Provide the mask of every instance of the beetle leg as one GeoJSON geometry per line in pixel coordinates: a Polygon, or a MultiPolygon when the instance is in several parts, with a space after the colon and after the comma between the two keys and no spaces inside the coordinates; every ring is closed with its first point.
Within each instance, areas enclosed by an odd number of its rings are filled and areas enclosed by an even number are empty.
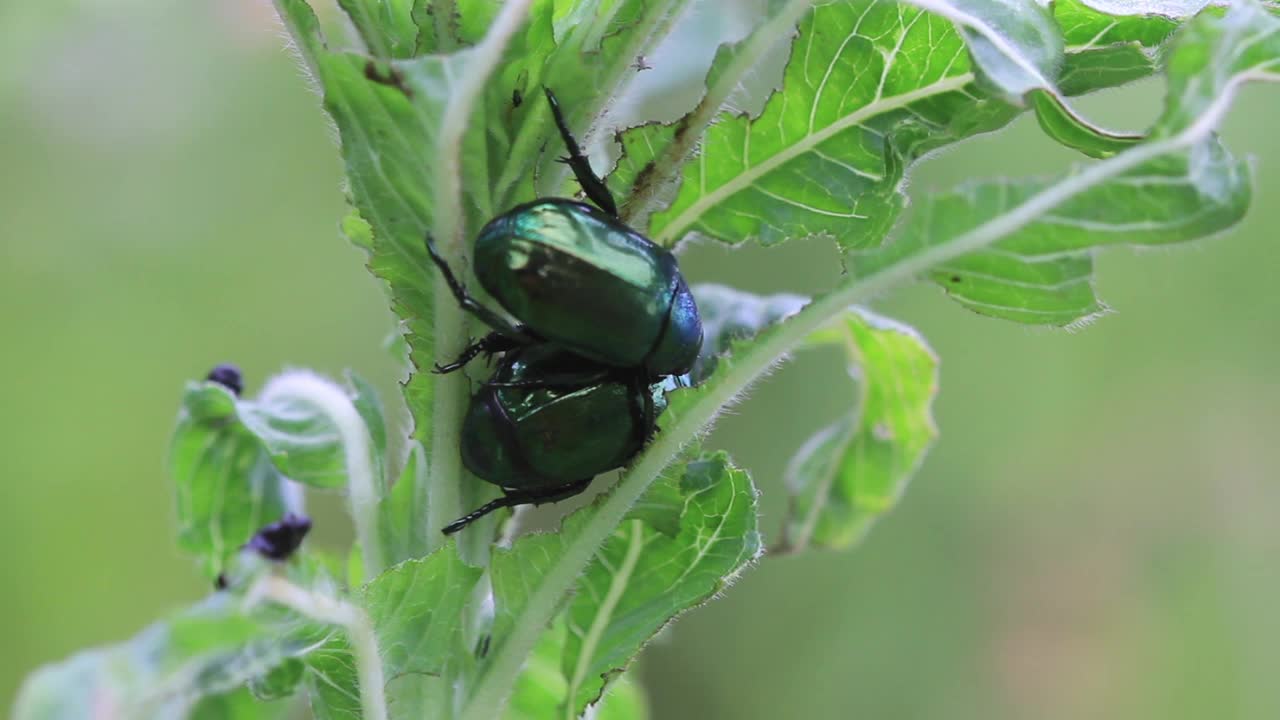
{"type": "Polygon", "coordinates": [[[501,352],[506,352],[522,346],[524,344],[499,332],[495,331],[466,347],[456,360],[445,365],[435,364],[433,372],[437,374],[447,374],[461,369],[477,356],[481,354],[491,355],[501,352]]]}
{"type": "Polygon", "coordinates": [[[498,334],[504,336],[516,345],[526,345],[534,343],[536,339],[523,328],[481,304],[471,297],[437,249],[432,236],[428,233],[425,237],[425,244],[431,258],[439,269],[460,307],[475,316],[491,328],[498,334]]]}
{"type": "Polygon", "coordinates": [[[442,532],[446,535],[454,534],[476,520],[498,509],[528,504],[536,505],[563,500],[581,493],[586,490],[593,478],[587,478],[567,485],[533,490],[504,490],[505,495],[486,504],[446,526],[442,532]]]}
{"type": "Polygon", "coordinates": [[[633,404],[633,419],[637,443],[641,447],[650,440],[656,430],[656,410],[654,404],[652,390],[645,378],[639,373],[635,373],[630,376],[628,383],[632,397],[641,399],[633,404]]]}
{"type": "Polygon", "coordinates": [[[612,217],[619,217],[616,201],[605,183],[592,169],[588,160],[583,154],[569,128],[554,94],[549,87],[543,89],[550,105],[555,123],[568,151],[569,156],[560,160],[569,165],[583,190],[590,200],[612,217]]]}

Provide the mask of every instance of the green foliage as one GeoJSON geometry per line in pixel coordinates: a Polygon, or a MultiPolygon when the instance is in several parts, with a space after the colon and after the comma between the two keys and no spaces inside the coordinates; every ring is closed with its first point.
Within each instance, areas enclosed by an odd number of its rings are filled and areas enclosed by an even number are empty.
{"type": "Polygon", "coordinates": [[[240,403],[227,389],[212,383],[190,384],[185,393],[177,427],[171,442],[170,469],[177,492],[178,544],[199,559],[206,577],[211,580],[221,573],[229,560],[259,527],[279,519],[287,512],[300,510],[301,496],[290,484],[290,480],[271,462],[270,453],[258,436],[249,431],[239,418],[240,403]]]}
{"type": "MultiPolygon", "coordinates": [[[[98,717],[133,718],[201,717],[260,717],[244,697],[245,683],[280,688],[282,679],[276,669],[288,666],[292,658],[306,654],[324,630],[242,596],[221,593],[148,627],[128,642],[81,653],[58,665],[44,667],[29,679],[18,699],[15,715],[20,718],[45,719],[98,717]]],[[[267,717],[278,717],[281,707],[267,717]]]]}
{"type": "Polygon", "coordinates": [[[938,359],[926,343],[913,329],[861,309],[851,309],[837,322],[810,337],[808,345],[831,344],[843,349],[857,390],[853,410],[809,439],[793,459],[785,480],[792,499],[781,541],[782,547],[793,551],[812,546],[846,548],[863,538],[875,518],[894,507],[937,434],[930,410],[938,384],[938,359]]]}
{"type": "Polygon", "coordinates": [[[938,386],[938,359],[918,332],[861,307],[886,290],[919,279],[932,279],[969,310],[1026,324],[1078,325],[1106,309],[1093,290],[1093,252],[1109,244],[1162,245],[1216,234],[1240,220],[1250,201],[1249,171],[1213,135],[1242,82],[1280,79],[1280,25],[1271,9],[1243,0],[1219,10],[1154,3],[1117,17],[1078,0],[1046,6],[1031,0],[770,1],[747,37],[721,47],[710,67],[685,70],[704,79],[702,99],[675,123],[612,129],[605,110],[622,94],[640,56],[650,57],[689,3],[679,0],[341,1],[362,47],[336,48],[303,0],[278,0],[278,6],[339,134],[352,208],[340,225],[389,292],[414,368],[403,395],[413,426],[403,443],[390,435],[385,411],[367,383],[353,377],[345,388],[307,372],[284,372],[250,400],[210,383],[192,383],[184,395],[169,461],[178,496],[180,545],[231,587],[113,647],[84,653],[33,674],[17,703],[19,720],[84,717],[284,717],[303,693],[317,718],[508,718],[645,717],[645,701],[625,671],[643,646],[677,615],[714,597],[762,553],[754,483],[721,452],[703,452],[698,440],[720,412],[788,354],[803,347],[843,351],[853,388],[847,413],[820,428],[795,455],[785,480],[791,503],[776,549],[850,548],[900,497],[937,435],[930,408],[938,386]],[[846,271],[835,287],[766,298],[719,286],[695,286],[707,337],[689,387],[671,393],[656,436],[604,494],[564,518],[558,532],[525,534],[498,513],[445,543],[440,527],[498,492],[462,471],[457,435],[470,388],[462,373],[437,377],[424,370],[453,357],[477,332],[436,277],[423,243],[429,233],[455,268],[467,267],[469,238],[490,218],[535,195],[573,193],[541,88],[556,90],[574,131],[596,142],[614,130],[622,153],[609,178],[628,220],[668,247],[692,234],[768,244],[815,235],[834,241],[846,271]],[[1058,178],[975,178],[961,187],[905,198],[907,173],[929,152],[1003,126],[1025,111],[1034,114],[1047,139],[1096,160],[1058,178]],[[304,547],[290,559],[270,564],[241,547],[263,526],[300,509],[303,487],[346,492],[357,537],[343,587],[332,581],[334,562],[304,547]],[[1142,134],[1103,130],[1071,106],[1070,96],[1160,74],[1169,88],[1163,114],[1142,134]],[[792,38],[781,82],[756,115],[737,112],[735,94],[777,43],[792,38]]]}
{"type": "Polygon", "coordinates": [[[388,674],[394,677],[406,673],[439,675],[447,667],[449,659],[462,646],[463,610],[482,571],[461,562],[452,546],[446,546],[427,557],[405,561],[370,581],[363,589],[362,605],[366,607],[372,619],[388,674]]]}

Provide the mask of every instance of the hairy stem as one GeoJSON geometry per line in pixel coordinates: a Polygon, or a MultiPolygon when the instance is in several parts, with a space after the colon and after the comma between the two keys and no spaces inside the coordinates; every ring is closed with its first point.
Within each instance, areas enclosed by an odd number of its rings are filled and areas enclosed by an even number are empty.
{"type": "Polygon", "coordinates": [[[337,429],[343,451],[349,504],[366,571],[370,577],[378,575],[384,567],[384,556],[378,531],[378,504],[383,492],[383,480],[374,472],[370,436],[366,425],[345,391],[333,382],[307,371],[292,371],[270,378],[259,397],[265,403],[283,399],[297,400],[315,407],[327,417],[337,429]]]}
{"type": "MultiPolygon", "coordinates": [[[[566,108],[570,115],[570,123],[575,131],[579,130],[572,118],[578,115],[578,111],[590,110],[584,114],[591,119],[587,127],[597,124],[607,108],[607,103],[615,99],[628,77],[628,72],[636,56],[648,51],[668,33],[671,24],[683,14],[684,6],[691,0],[656,0],[645,7],[644,15],[627,32],[630,44],[617,52],[617,62],[600,70],[597,76],[599,91],[595,94],[599,101],[593,108],[566,108]]],[[[544,143],[551,132],[551,114],[545,102],[538,102],[530,111],[529,116],[518,131],[506,164],[495,186],[495,197],[501,200],[505,208],[513,203],[512,193],[532,162],[537,162],[539,146],[544,143]],[[517,161],[528,158],[526,162],[517,161]]],[[[549,153],[535,174],[551,179],[541,184],[553,189],[553,193],[560,192],[567,181],[569,169],[553,161],[557,153],[549,153]]],[[[584,146],[590,138],[582,137],[584,146]]],[[[582,33],[590,30],[584,26],[582,33]]]]}
{"type": "Polygon", "coordinates": [[[653,171],[645,174],[621,209],[621,215],[624,223],[647,216],[658,192],[675,176],[711,123],[721,113],[733,91],[739,87],[743,77],[780,38],[784,33],[793,32],[799,19],[812,6],[812,0],[790,0],[777,14],[751,32],[737,49],[725,68],[717,74],[699,103],[683,120],[672,141],[654,161],[653,171]]]}
{"type": "Polygon", "coordinates": [[[860,303],[911,280],[939,264],[990,245],[1028,225],[1046,213],[1097,184],[1165,154],[1180,151],[1208,137],[1229,106],[1242,75],[1208,108],[1196,123],[1170,138],[1145,144],[1094,165],[1029,198],[1018,207],[952,239],[939,243],[864,277],[850,277],[830,293],[813,301],[797,314],[768,331],[727,362],[725,370],[712,377],[695,402],[669,424],[619,482],[578,534],[570,539],[527,602],[506,641],[498,648],[461,716],[462,720],[487,720],[498,716],[524,663],[561,604],[599,548],[617,528],[628,511],[686,443],[705,430],[723,407],[814,332],[853,304],[860,303]]]}
{"type": "MultiPolygon", "coordinates": [[[[659,42],[669,34],[672,24],[685,13],[689,0],[656,0],[647,7],[644,16],[636,27],[629,32],[630,44],[617,52],[615,63],[602,69],[598,75],[599,81],[597,97],[602,98],[591,111],[579,137],[580,145],[589,149],[600,122],[609,108],[609,104],[620,96],[624,87],[635,74],[634,65],[638,56],[651,52],[659,42]]],[[[552,156],[544,159],[540,174],[548,179],[545,186],[551,190],[552,194],[559,193],[568,181],[571,171],[566,164],[551,162],[552,156]]]]}
{"type": "MultiPolygon", "coordinates": [[[[525,22],[532,0],[511,0],[505,4],[484,38],[474,49],[471,61],[446,107],[438,139],[434,183],[434,232],[441,254],[455,267],[461,267],[466,254],[461,209],[463,205],[461,156],[464,136],[472,120],[473,108],[499,61],[513,33],[525,22]]],[[[431,550],[443,543],[442,528],[462,513],[458,491],[462,470],[458,451],[460,423],[468,398],[468,383],[463,373],[453,373],[437,379],[434,396],[432,453],[429,478],[428,541],[431,550]]],[[[458,356],[467,342],[466,320],[445,282],[436,282],[434,290],[435,324],[435,358],[450,359],[458,356]]]]}
{"type": "Polygon", "coordinates": [[[387,720],[388,716],[385,694],[385,680],[376,636],[371,622],[365,612],[358,607],[331,597],[311,592],[280,577],[266,576],[256,582],[246,595],[250,602],[263,598],[287,607],[311,619],[343,627],[346,631],[355,656],[363,720],[387,720]]]}

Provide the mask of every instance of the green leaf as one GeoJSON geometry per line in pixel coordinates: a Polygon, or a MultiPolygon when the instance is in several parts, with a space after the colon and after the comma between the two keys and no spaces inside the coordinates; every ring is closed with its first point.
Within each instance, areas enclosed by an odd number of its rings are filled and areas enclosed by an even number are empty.
{"type": "MultiPolygon", "coordinates": [[[[1156,66],[1147,51],[1170,33],[1168,18],[1121,18],[1113,28],[1096,27],[1097,12],[1074,5],[1055,18],[1039,3],[1028,0],[922,1],[920,9],[879,0],[860,0],[817,6],[802,23],[785,72],[783,90],[772,95],[759,118],[723,117],[705,134],[697,160],[686,165],[678,192],[669,207],[651,216],[651,235],[668,247],[691,231],[732,243],[754,240],[767,244],[813,235],[831,236],[845,250],[878,245],[903,206],[900,188],[907,166],[925,152],[1004,125],[1017,115],[1022,95],[1033,90],[1049,91],[1060,69],[1070,75],[1067,93],[1083,93],[1150,75],[1156,66]],[[1054,20],[1070,31],[1064,39],[1054,20]]],[[[679,126],[646,125],[621,135],[624,153],[612,182],[615,188],[639,186],[658,155],[678,137],[679,126]]],[[[628,208],[628,215],[644,219],[643,208],[628,208]]],[[[647,178],[644,182],[669,183],[667,178],[647,178]]]]}
{"type": "Polygon", "coordinates": [[[308,693],[312,712],[316,720],[362,720],[362,709],[356,665],[348,643],[345,638],[334,636],[306,657],[308,693]]]}
{"type": "Polygon", "coordinates": [[[269,670],[266,674],[254,678],[250,681],[248,689],[256,700],[263,702],[286,698],[294,695],[303,680],[306,667],[302,661],[291,658],[269,670]]]}
{"type": "Polygon", "coordinates": [[[518,63],[507,63],[495,92],[491,92],[488,107],[499,123],[507,117],[506,135],[510,140],[510,154],[504,157],[497,188],[504,208],[532,197],[534,187],[525,181],[535,175],[541,178],[541,195],[564,195],[570,175],[567,168],[554,161],[565,153],[551,121],[550,109],[541,96],[543,86],[555,91],[570,127],[579,135],[580,142],[591,142],[591,132],[610,102],[635,73],[636,57],[651,53],[672,23],[678,20],[690,0],[613,0],[605,2],[544,2],[535,4],[523,48],[513,47],[509,57],[519,58],[518,63]],[[520,89],[525,101],[520,108],[511,110],[511,90],[520,89]]]}
{"type": "Polygon", "coordinates": [[[189,384],[184,394],[182,408],[170,445],[169,465],[177,497],[178,545],[197,557],[206,576],[211,580],[221,573],[228,562],[260,527],[278,520],[289,512],[302,512],[301,492],[272,463],[262,444],[238,422],[236,398],[222,386],[209,382],[189,384]]]}
{"type": "MultiPolygon", "coordinates": [[[[401,318],[410,349],[410,361],[416,369],[430,368],[434,351],[432,273],[423,241],[431,219],[430,166],[424,159],[434,155],[434,142],[440,115],[439,98],[416,95],[414,103],[399,89],[370,81],[364,74],[364,61],[357,56],[324,54],[317,61],[326,107],[339,129],[352,199],[363,225],[344,222],[349,237],[358,238],[369,252],[368,265],[371,271],[385,282],[390,290],[393,310],[401,318]]],[[[416,371],[405,386],[406,401],[415,422],[414,436],[429,447],[433,375],[416,371]]],[[[442,63],[437,59],[424,59],[412,62],[437,69],[442,63]]],[[[425,69],[414,77],[427,75],[425,69]]]]}
{"type": "Polygon", "coordinates": [[[1168,88],[1165,109],[1152,131],[1153,137],[1164,138],[1188,130],[1214,116],[1241,84],[1252,81],[1275,82],[1280,79],[1280,22],[1273,9],[1249,0],[1237,0],[1228,7],[1228,11],[1220,17],[1213,13],[1206,13],[1187,24],[1179,34],[1166,61],[1168,88]]]}
{"type": "Polygon", "coordinates": [[[189,714],[189,720],[287,720],[295,715],[295,709],[292,703],[284,701],[264,701],[255,696],[247,687],[224,694],[207,696],[201,699],[189,714]]]}
{"type": "MultiPolygon", "coordinates": [[[[565,716],[560,706],[567,690],[567,683],[560,669],[560,662],[564,649],[566,630],[564,620],[559,618],[541,638],[519,677],[504,716],[505,720],[562,720],[565,716]]],[[[596,720],[643,720],[648,717],[647,703],[641,690],[626,673],[611,681],[604,696],[588,716],[596,720]]]]}
{"type": "Polygon", "coordinates": [[[255,436],[280,471],[291,479],[311,487],[332,489],[345,487],[347,482],[344,451],[339,432],[332,419],[313,403],[297,395],[268,395],[264,393],[257,401],[237,401],[237,417],[247,431],[255,436]]]}
{"type": "Polygon", "coordinates": [[[427,536],[427,459],[419,443],[411,441],[407,460],[399,478],[390,491],[381,501],[379,511],[380,515],[379,528],[388,562],[394,564],[410,559],[424,556],[432,549],[427,536]]]}
{"type": "Polygon", "coordinates": [[[509,549],[496,548],[492,553],[490,565],[490,578],[495,605],[492,633],[495,645],[509,633],[537,586],[537,581],[559,557],[562,546],[576,527],[577,521],[568,522],[586,511],[581,510],[567,517],[558,534],[533,534],[522,537],[509,549]]]}
{"type": "Polygon", "coordinates": [[[972,93],[973,79],[965,46],[951,21],[915,8],[871,0],[816,6],[801,24],[784,77],[783,91],[772,95],[758,119],[739,116],[722,118],[704,135],[699,156],[685,166],[680,189],[671,207],[652,216],[651,233],[658,242],[669,246],[692,230],[733,244],[755,239],[769,245],[789,238],[821,234],[834,238],[844,248],[878,243],[904,203],[898,189],[905,161],[929,148],[952,140],[951,118],[982,112],[983,101],[972,93]]]}
{"type": "Polygon", "coordinates": [[[1143,138],[1139,135],[1111,132],[1095,126],[1079,116],[1059,97],[1050,92],[1039,90],[1033,90],[1027,94],[1027,100],[1035,112],[1040,126],[1049,137],[1062,144],[1088,156],[1100,159],[1110,157],[1137,143],[1143,138]]]}
{"type": "MultiPolygon", "coordinates": [[[[919,334],[908,327],[854,307],[806,339],[805,347],[837,346],[845,352],[857,392],[849,415],[815,435],[793,460],[787,476],[792,502],[779,550],[799,549],[812,543],[845,548],[861,536],[874,517],[890,508],[901,494],[937,433],[929,409],[937,387],[937,358],[919,334]]],[[[700,365],[706,369],[701,381],[716,369],[715,358],[733,363],[732,349],[742,352],[753,338],[799,312],[810,300],[802,296],[789,294],[759,296],[719,285],[698,285],[693,288],[702,314],[710,320],[700,365]]]]}
{"type": "MultiPolygon", "coordinates": [[[[1248,165],[1235,159],[1214,140],[1197,145],[1190,157],[1168,157],[1097,185],[987,249],[965,255],[934,267],[929,276],[961,305],[977,313],[1028,324],[1067,326],[1087,322],[1108,310],[1094,292],[1093,249],[1115,244],[1154,246],[1200,239],[1229,228],[1243,217],[1251,196],[1248,165]]],[[[956,235],[1022,204],[1053,182],[1026,179],[981,182],[929,198],[904,229],[903,243],[912,235],[943,232],[956,235]]]]}
{"type": "Polygon", "coordinates": [[[596,706],[596,710],[593,716],[594,720],[644,720],[650,716],[647,700],[641,687],[627,674],[623,674],[612,681],[606,690],[604,696],[596,706]]]}
{"type": "Polygon", "coordinates": [[[381,59],[413,57],[417,49],[419,29],[412,16],[413,0],[339,0],[338,4],[345,12],[373,55],[381,59]]]}
{"type": "Polygon", "coordinates": [[[306,0],[276,0],[276,6],[283,22],[289,31],[292,40],[296,45],[304,61],[314,71],[314,59],[325,52],[326,42],[317,17],[306,0]]]}
{"type": "Polygon", "coordinates": [[[363,590],[363,603],[373,621],[388,678],[408,673],[440,674],[460,645],[464,626],[463,610],[482,571],[462,563],[452,542],[424,558],[408,560],[388,570],[367,584],[363,590]]]}
{"type": "Polygon", "coordinates": [[[1159,69],[1155,53],[1179,25],[1172,14],[1130,14],[1145,8],[1150,13],[1156,12],[1153,4],[1111,8],[1112,14],[1095,9],[1078,0],[1060,0],[1052,4],[1054,15],[1061,28],[1067,47],[1065,62],[1058,78],[1058,88],[1064,94],[1070,96],[1106,87],[1113,87],[1152,75],[1159,69]]]}
{"type": "MultiPolygon", "coordinates": [[[[562,717],[577,717],[587,705],[597,700],[612,677],[621,672],[648,639],[676,615],[709,599],[761,552],[756,516],[756,491],[746,473],[733,467],[724,453],[705,455],[673,468],[649,492],[664,498],[679,497],[678,529],[675,535],[648,524],[654,504],[642,503],[602,546],[580,580],[565,615],[568,631],[560,661],[567,687],[558,697],[562,717]]],[[[495,602],[494,644],[499,645],[526,603],[537,580],[586,524],[594,508],[588,507],[565,518],[560,533],[522,537],[510,550],[495,550],[490,570],[495,602]]]]}
{"type": "Polygon", "coordinates": [[[351,401],[364,423],[369,435],[372,459],[379,487],[385,492],[387,483],[386,478],[385,459],[388,448],[388,440],[385,411],[382,403],[373,386],[368,381],[348,369],[344,374],[351,391],[351,401]]]}
{"type": "Polygon", "coordinates": [[[922,338],[911,328],[856,308],[809,338],[809,344],[836,344],[845,351],[858,394],[853,411],[809,439],[791,461],[785,478],[791,500],[779,550],[796,551],[810,547],[847,548],[862,539],[876,518],[894,506],[937,435],[930,408],[938,386],[938,358],[922,338]]]}
{"type": "Polygon", "coordinates": [[[1093,293],[1092,253],[1095,248],[1115,244],[1158,245],[1201,238],[1229,227],[1241,218],[1252,196],[1247,165],[1233,158],[1210,132],[1226,111],[1236,88],[1247,79],[1275,80],[1280,59],[1280,21],[1252,3],[1235,4],[1224,16],[1201,15],[1180,33],[1167,60],[1169,92],[1166,109],[1145,140],[1103,162],[1058,179],[984,181],[922,199],[895,242],[879,250],[857,254],[850,262],[855,276],[862,278],[908,267],[923,268],[961,304],[980,313],[1030,324],[1068,325],[1085,321],[1106,309],[1093,293]]]}
{"type": "MultiPolygon", "coordinates": [[[[178,489],[181,546],[200,556],[211,577],[221,572],[227,559],[261,526],[279,520],[286,511],[301,512],[301,495],[290,479],[321,488],[345,488],[351,491],[354,509],[356,496],[375,502],[382,491],[382,455],[386,437],[380,409],[368,386],[357,380],[358,394],[353,400],[343,388],[307,371],[292,371],[273,377],[256,400],[239,399],[213,383],[189,384],[172,445],[170,464],[178,489]],[[373,441],[365,417],[369,418],[379,443],[373,441]]],[[[359,508],[355,508],[359,533],[363,533],[359,508]]]]}
{"type": "Polygon", "coordinates": [[[185,717],[202,698],[233,692],[250,680],[288,660],[309,651],[317,629],[279,608],[245,607],[241,598],[224,592],[150,626],[125,643],[82,652],[62,662],[41,668],[28,678],[20,691],[15,710],[15,720],[78,720],[86,717],[129,720],[136,718],[185,717]]]}
{"type": "Polygon", "coordinates": [[[598,700],[612,677],[622,671],[650,638],[677,615],[710,599],[762,551],[757,524],[756,491],[747,473],[732,466],[723,452],[702,456],[668,472],[651,490],[668,483],[677,487],[683,502],[679,534],[672,538],[636,518],[624,522],[598,552],[580,582],[566,614],[568,632],[561,665],[568,682],[565,717],[576,717],[590,704],[598,700]]]}
{"type": "MultiPolygon", "coordinates": [[[[655,203],[669,204],[679,170],[696,152],[697,144],[719,114],[743,100],[744,81],[784,41],[789,45],[797,23],[810,8],[811,0],[768,0],[757,15],[755,26],[743,39],[719,45],[705,79],[705,92],[693,108],[677,121],[668,125],[648,123],[616,137],[623,147],[623,154],[611,178],[614,190],[622,196],[620,218],[636,227],[648,226],[655,203]]],[[[654,59],[666,67],[674,64],[666,58],[654,59]]],[[[673,54],[683,51],[672,49],[673,54]]]]}
{"type": "Polygon", "coordinates": [[[1048,5],[1030,0],[915,0],[915,4],[949,18],[960,27],[981,82],[995,88],[1012,102],[1018,102],[1028,91],[1051,89],[1063,59],[1063,40],[1048,5]]]}

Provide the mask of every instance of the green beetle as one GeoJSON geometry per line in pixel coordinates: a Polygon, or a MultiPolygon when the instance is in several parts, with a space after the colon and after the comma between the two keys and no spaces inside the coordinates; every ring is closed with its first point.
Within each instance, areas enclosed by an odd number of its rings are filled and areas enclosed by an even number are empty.
{"type": "Polygon", "coordinates": [[[479,517],[502,507],[558,501],[584,491],[594,476],[623,465],[638,452],[654,430],[656,417],[666,408],[665,391],[681,384],[674,376],[654,384],[639,383],[636,373],[625,373],[543,343],[507,351],[493,375],[472,398],[462,429],[461,453],[464,466],[478,477],[503,488],[505,495],[443,528],[447,535],[458,531],[479,517]]]}
{"type": "Polygon", "coordinates": [[[484,288],[519,322],[514,323],[472,299],[428,238],[428,250],[461,306],[491,327],[495,331],[466,349],[456,362],[436,367],[438,372],[456,371],[480,353],[498,353],[523,345],[550,342],[565,350],[611,367],[640,371],[648,379],[687,373],[697,358],[704,337],[698,308],[673,255],[618,220],[614,197],[592,170],[569,131],[552,92],[546,91],[558,127],[570,154],[567,161],[588,197],[602,209],[564,198],[543,198],[518,206],[489,222],[477,236],[474,255],[475,274],[484,288]]]}
{"type": "Polygon", "coordinates": [[[600,208],[564,198],[546,198],[523,204],[490,221],[479,233],[475,246],[475,273],[484,288],[516,319],[516,323],[472,299],[427,236],[426,247],[460,306],[494,330],[468,347],[454,363],[435,366],[440,374],[458,370],[479,354],[504,354],[496,372],[472,399],[462,430],[461,449],[464,465],[476,476],[503,488],[505,495],[443,528],[448,535],[497,508],[561,500],[584,491],[595,475],[625,464],[644,446],[665,403],[663,392],[693,366],[704,338],[699,311],[673,255],[619,221],[612,193],[590,167],[568,129],[553,93],[546,91],[554,119],[570,155],[566,159],[587,196],[600,208]]]}

